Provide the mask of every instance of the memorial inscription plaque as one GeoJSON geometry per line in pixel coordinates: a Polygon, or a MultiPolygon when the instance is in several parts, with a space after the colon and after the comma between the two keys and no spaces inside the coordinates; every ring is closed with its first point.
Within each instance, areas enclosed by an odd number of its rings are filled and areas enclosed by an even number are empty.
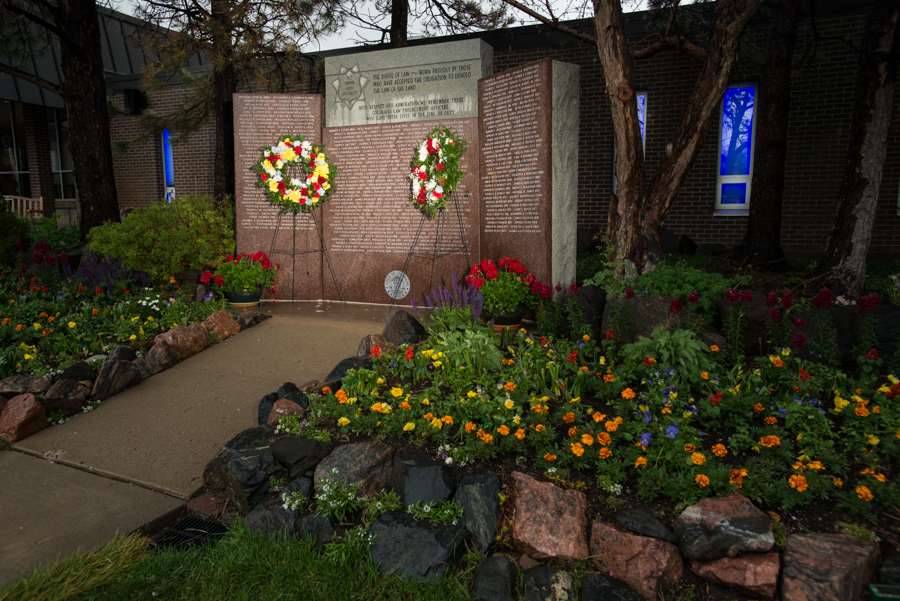
{"type": "MultiPolygon", "coordinates": [[[[268,201],[263,189],[256,186],[256,174],[248,168],[261,157],[260,147],[271,145],[283,134],[299,134],[314,142],[321,143],[323,99],[321,95],[271,94],[234,94],[236,201],[236,242],[238,252],[270,251],[280,210],[268,201]]],[[[296,257],[294,281],[294,298],[309,300],[322,299],[323,258],[320,252],[296,257]]],[[[292,241],[293,215],[287,212],[283,217],[278,239],[278,249],[308,249],[321,247],[311,215],[300,213],[296,218],[296,236],[292,241]]],[[[291,256],[276,253],[271,259],[279,264],[276,299],[291,299],[291,256]]]]}
{"type": "Polygon", "coordinates": [[[477,87],[478,79],[492,73],[492,48],[481,40],[466,40],[441,44],[325,57],[326,99],[326,126],[330,127],[430,120],[442,120],[478,116],[477,87]]]}
{"type": "MultiPolygon", "coordinates": [[[[419,143],[432,129],[442,124],[451,128],[470,143],[461,166],[467,173],[455,194],[459,199],[471,261],[479,257],[478,128],[476,119],[456,120],[329,128],[325,128],[325,141],[331,157],[342,169],[339,184],[325,209],[328,224],[326,240],[347,301],[390,303],[391,298],[385,290],[384,280],[391,271],[402,270],[422,219],[422,213],[410,204],[409,165],[419,143]]],[[[407,272],[410,282],[410,294],[397,303],[408,306],[411,297],[420,303],[434,284],[436,263],[429,258],[414,255],[407,272]]],[[[451,196],[444,223],[442,248],[461,248],[462,240],[456,209],[451,196]]],[[[416,248],[418,252],[435,251],[440,234],[440,218],[425,220],[416,248]]],[[[441,257],[440,278],[449,284],[451,273],[462,274],[468,266],[464,256],[457,254],[441,257]]],[[[327,299],[336,293],[333,283],[326,278],[323,285],[327,299]]]]}
{"type": "Polygon", "coordinates": [[[570,179],[577,186],[578,94],[577,67],[545,59],[483,79],[479,82],[480,128],[482,147],[482,254],[490,259],[508,256],[519,258],[540,279],[548,283],[567,282],[574,277],[575,248],[574,244],[576,209],[573,204],[575,189],[567,184],[570,179]],[[574,106],[571,94],[556,87],[575,86],[574,106]],[[563,152],[560,160],[554,155],[563,152]]]}

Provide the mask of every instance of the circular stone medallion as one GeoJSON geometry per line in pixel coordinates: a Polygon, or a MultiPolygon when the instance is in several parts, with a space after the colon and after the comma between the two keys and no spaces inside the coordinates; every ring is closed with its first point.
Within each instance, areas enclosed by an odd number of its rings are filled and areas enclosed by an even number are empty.
{"type": "Polygon", "coordinates": [[[407,275],[399,270],[394,270],[386,276],[384,283],[386,293],[392,298],[396,300],[404,298],[410,292],[410,281],[407,275]]]}

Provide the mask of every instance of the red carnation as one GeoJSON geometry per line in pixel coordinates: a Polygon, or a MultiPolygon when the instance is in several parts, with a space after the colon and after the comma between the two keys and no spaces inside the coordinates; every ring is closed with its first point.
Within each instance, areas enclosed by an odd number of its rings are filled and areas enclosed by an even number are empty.
{"type": "Polygon", "coordinates": [[[261,180],[265,182],[266,181],[268,180],[268,175],[265,173],[261,173],[261,180]]]}

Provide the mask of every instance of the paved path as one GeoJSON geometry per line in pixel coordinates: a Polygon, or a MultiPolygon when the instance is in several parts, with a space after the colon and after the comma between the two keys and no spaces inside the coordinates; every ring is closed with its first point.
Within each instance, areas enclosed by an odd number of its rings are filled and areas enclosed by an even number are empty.
{"type": "Polygon", "coordinates": [[[91,548],[112,539],[116,533],[131,532],[181,509],[184,502],[202,488],[202,470],[222,444],[239,432],[256,425],[259,399],[288,381],[300,385],[313,379],[323,379],[339,361],[354,354],[362,337],[383,331],[388,308],[380,306],[303,303],[283,303],[265,308],[273,317],[103,402],[92,413],[80,414],[62,425],[50,427],[0,453],[0,587],[10,582],[40,564],[82,548],[91,548]]]}

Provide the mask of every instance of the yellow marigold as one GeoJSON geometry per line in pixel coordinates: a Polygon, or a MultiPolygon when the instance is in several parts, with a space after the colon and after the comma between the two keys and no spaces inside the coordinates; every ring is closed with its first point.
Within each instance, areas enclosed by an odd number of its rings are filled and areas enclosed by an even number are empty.
{"type": "Polygon", "coordinates": [[[400,397],[404,394],[404,390],[401,388],[397,387],[393,387],[390,392],[391,392],[392,396],[396,397],[400,397]]]}
{"type": "Polygon", "coordinates": [[[800,492],[807,490],[808,486],[807,481],[805,477],[801,475],[792,475],[789,479],[789,485],[800,492]]]}
{"type": "Polygon", "coordinates": [[[526,431],[522,428],[520,428],[516,431],[515,436],[517,439],[522,440],[526,437],[526,431]]]}
{"type": "Polygon", "coordinates": [[[609,458],[612,454],[612,453],[608,448],[604,447],[600,449],[599,454],[599,458],[604,459],[609,458]]]}
{"type": "MultiPolygon", "coordinates": [[[[598,412],[594,412],[592,416],[594,422],[599,422],[606,418],[606,415],[602,413],[598,412]]],[[[900,432],[898,432],[898,438],[900,438],[900,432]]]]}
{"type": "Polygon", "coordinates": [[[578,426],[574,426],[568,430],[568,435],[570,438],[575,436],[578,432],[578,426]]]}
{"type": "Polygon", "coordinates": [[[647,464],[647,460],[645,457],[641,456],[639,457],[638,457],[635,463],[635,468],[638,468],[647,464]]]}
{"type": "Polygon", "coordinates": [[[515,383],[511,382],[507,382],[505,386],[504,385],[505,390],[509,391],[513,391],[516,387],[515,383]]]}
{"type": "Polygon", "coordinates": [[[752,408],[753,412],[760,413],[764,411],[764,406],[760,403],[756,403],[752,408]]]}
{"type": "Polygon", "coordinates": [[[504,436],[508,435],[510,432],[509,427],[504,424],[497,429],[498,433],[504,436]]]}
{"type": "Polygon", "coordinates": [[[723,444],[717,444],[712,447],[712,453],[719,457],[724,457],[728,453],[727,449],[723,444]]]}
{"type": "Polygon", "coordinates": [[[572,443],[571,446],[571,450],[573,454],[579,457],[583,455],[584,454],[584,450],[583,446],[579,443],[572,443]]]}
{"type": "Polygon", "coordinates": [[[602,432],[597,435],[597,440],[599,444],[605,446],[611,443],[611,439],[610,435],[606,432],[602,432]]]}
{"type": "Polygon", "coordinates": [[[695,452],[691,454],[691,458],[692,462],[696,465],[703,465],[706,460],[705,455],[699,452],[695,452]]]}
{"type": "Polygon", "coordinates": [[[624,399],[629,400],[634,399],[636,395],[634,392],[631,388],[627,388],[621,392],[621,395],[624,399]]]}
{"type": "Polygon", "coordinates": [[[603,376],[603,380],[608,383],[616,382],[615,381],[615,377],[611,374],[606,374],[603,376]]]}
{"type": "Polygon", "coordinates": [[[338,424],[342,426],[346,426],[350,423],[349,419],[345,417],[341,417],[338,421],[338,424]]]}
{"type": "Polygon", "coordinates": [[[710,345],[710,351],[715,352],[719,352],[720,348],[716,345],[712,345],[711,347],[710,345]]]}
{"type": "Polygon", "coordinates": [[[695,482],[702,488],[708,486],[710,482],[709,478],[703,474],[698,474],[695,478],[695,482]]]}
{"type": "Polygon", "coordinates": [[[581,442],[585,445],[590,446],[593,444],[594,440],[593,436],[590,434],[583,434],[581,438],[581,442]]]}
{"type": "Polygon", "coordinates": [[[858,486],[855,491],[860,499],[867,501],[873,501],[873,496],[870,490],[865,486],[858,486]]]}
{"type": "Polygon", "coordinates": [[[866,417],[870,414],[869,413],[868,409],[863,405],[859,405],[855,408],[855,412],[857,416],[862,417],[866,417]]]}
{"type": "Polygon", "coordinates": [[[772,447],[780,445],[780,438],[773,435],[768,435],[770,436],[765,436],[760,439],[760,444],[766,447],[772,447]]]}
{"type": "Polygon", "coordinates": [[[615,432],[618,428],[619,424],[615,421],[607,421],[604,425],[607,431],[611,432],[615,432]]]}
{"type": "Polygon", "coordinates": [[[567,412],[563,417],[564,421],[567,423],[571,423],[574,421],[575,417],[574,412],[567,412]]]}
{"type": "Polygon", "coordinates": [[[476,429],[476,428],[475,424],[471,422],[467,422],[464,427],[465,431],[468,433],[470,433],[476,429]]]}
{"type": "Polygon", "coordinates": [[[544,458],[544,460],[548,462],[552,462],[556,460],[557,456],[550,453],[546,453],[543,458],[544,458]]]}
{"type": "Polygon", "coordinates": [[[408,422],[403,428],[404,431],[411,431],[415,429],[416,425],[412,422],[408,422]]]}
{"type": "Polygon", "coordinates": [[[821,462],[817,460],[813,461],[808,465],[809,469],[820,471],[825,469],[824,465],[821,462]]]}
{"type": "Polygon", "coordinates": [[[773,417],[769,416],[771,417],[766,417],[764,421],[765,421],[766,424],[771,425],[777,424],[777,417],[773,417]]]}

